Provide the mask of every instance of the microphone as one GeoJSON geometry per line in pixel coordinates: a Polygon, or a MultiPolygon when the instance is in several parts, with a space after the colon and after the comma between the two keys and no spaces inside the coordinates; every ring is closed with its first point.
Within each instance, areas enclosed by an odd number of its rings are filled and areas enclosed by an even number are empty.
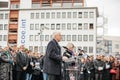
{"type": "Polygon", "coordinates": [[[65,46],[63,46],[63,48],[68,50],[69,49],[65,46]]]}

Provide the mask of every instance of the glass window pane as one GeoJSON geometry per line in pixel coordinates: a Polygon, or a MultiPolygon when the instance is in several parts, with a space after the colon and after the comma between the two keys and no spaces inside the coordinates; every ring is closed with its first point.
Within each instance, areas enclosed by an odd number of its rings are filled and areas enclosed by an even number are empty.
{"type": "Polygon", "coordinates": [[[36,19],[39,19],[39,13],[36,13],[36,19]]]}
{"type": "Polygon", "coordinates": [[[94,23],[90,23],[89,25],[89,29],[94,29],[93,24],[94,23]]]}
{"type": "Polygon", "coordinates": [[[88,18],[88,12],[84,12],[84,18],[88,18]]]}
{"type": "Polygon", "coordinates": [[[88,35],[84,35],[83,38],[84,41],[88,41],[88,35]]]}
{"type": "Polygon", "coordinates": [[[3,30],[3,24],[0,24],[0,30],[3,30]]]}
{"type": "Polygon", "coordinates": [[[49,19],[50,17],[50,13],[48,11],[46,14],[46,18],[49,19]]]}
{"type": "Polygon", "coordinates": [[[38,46],[34,46],[34,52],[38,52],[38,46]]]}
{"type": "Polygon", "coordinates": [[[56,26],[56,30],[60,30],[60,24],[57,24],[56,26]]]}
{"type": "Polygon", "coordinates": [[[73,18],[77,18],[77,12],[73,12],[73,18]]]}
{"type": "Polygon", "coordinates": [[[66,24],[64,22],[62,25],[62,30],[66,30],[66,24]]]}
{"type": "Polygon", "coordinates": [[[62,12],[62,18],[66,18],[66,12],[62,12]]]}
{"type": "Polygon", "coordinates": [[[60,12],[57,12],[57,18],[60,18],[61,17],[60,14],[61,16],[60,12]]]}
{"type": "Polygon", "coordinates": [[[39,37],[39,35],[35,35],[35,41],[38,41],[39,37]]]}
{"type": "Polygon", "coordinates": [[[31,13],[31,19],[34,19],[34,13],[31,13]]]}
{"type": "Polygon", "coordinates": [[[49,35],[45,35],[45,41],[49,41],[49,35]]]}
{"type": "Polygon", "coordinates": [[[41,15],[41,19],[44,19],[45,17],[45,15],[42,11],[41,15]]]}
{"type": "Polygon", "coordinates": [[[88,30],[88,23],[84,23],[84,30],[88,30]]]}
{"type": "Polygon", "coordinates": [[[30,24],[30,30],[34,30],[34,24],[30,24]]]}
{"type": "Polygon", "coordinates": [[[35,30],[39,30],[39,24],[35,24],[35,30]]]}
{"type": "Polygon", "coordinates": [[[7,35],[4,35],[3,40],[3,41],[7,41],[7,35]]]}
{"type": "Polygon", "coordinates": [[[2,35],[0,35],[0,41],[2,41],[2,35]]]}
{"type": "Polygon", "coordinates": [[[1,12],[0,15],[0,19],[3,19],[4,16],[1,12]]]}
{"type": "Polygon", "coordinates": [[[82,30],[82,23],[79,23],[78,26],[78,30],[82,30]]]}
{"type": "Polygon", "coordinates": [[[55,17],[55,12],[50,13],[52,14],[51,17],[53,20],[55,17]]]}
{"type": "Polygon", "coordinates": [[[65,41],[65,35],[62,35],[62,41],[65,41]]]}
{"type": "Polygon", "coordinates": [[[44,35],[40,35],[40,41],[44,41],[44,35]]]}
{"type": "Polygon", "coordinates": [[[67,41],[71,41],[71,35],[67,35],[67,41]]]}
{"type": "Polygon", "coordinates": [[[89,35],[89,41],[93,41],[93,35],[89,35]]]}
{"type": "Polygon", "coordinates": [[[78,41],[82,41],[82,35],[78,35],[78,41]]]}
{"type": "Polygon", "coordinates": [[[67,26],[67,30],[71,30],[71,23],[68,23],[67,26]]]}
{"type": "Polygon", "coordinates": [[[67,14],[67,18],[71,18],[71,12],[68,12],[67,14]]]}
{"type": "Polygon", "coordinates": [[[4,24],[4,30],[8,30],[8,24],[4,24]]]}
{"type": "Polygon", "coordinates": [[[29,37],[29,41],[33,41],[33,37],[34,39],[33,35],[30,35],[29,37]]]}
{"type": "Polygon", "coordinates": [[[83,47],[84,52],[87,53],[88,51],[87,52],[87,47],[83,47]]]}
{"type": "Polygon", "coordinates": [[[33,52],[33,46],[29,46],[29,50],[33,52]]]}
{"type": "Polygon", "coordinates": [[[76,35],[72,35],[72,41],[76,41],[76,35]]]}
{"type": "Polygon", "coordinates": [[[82,12],[78,12],[78,18],[82,18],[82,12]]]}
{"type": "Polygon", "coordinates": [[[75,23],[74,22],[72,26],[74,31],[75,30],[77,29],[77,24],[75,23]]]}
{"type": "Polygon", "coordinates": [[[51,24],[51,30],[55,30],[55,24],[51,24]]]}
{"type": "Polygon", "coordinates": [[[94,18],[94,12],[90,12],[89,15],[90,18],[94,18]]]}
{"type": "Polygon", "coordinates": [[[8,13],[5,14],[5,19],[8,19],[8,13]]]}
{"type": "Polygon", "coordinates": [[[93,47],[89,47],[89,53],[93,53],[93,47]]]}

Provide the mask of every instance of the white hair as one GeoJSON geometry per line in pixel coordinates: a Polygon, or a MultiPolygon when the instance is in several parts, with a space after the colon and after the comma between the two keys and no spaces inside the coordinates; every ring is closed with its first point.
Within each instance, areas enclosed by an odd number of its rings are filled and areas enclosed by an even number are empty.
{"type": "Polygon", "coordinates": [[[57,35],[62,33],[59,32],[53,32],[52,36],[53,40],[56,36],[57,35]]]}
{"type": "Polygon", "coordinates": [[[67,46],[68,50],[70,48],[74,48],[74,44],[72,43],[68,43],[67,46]]]}

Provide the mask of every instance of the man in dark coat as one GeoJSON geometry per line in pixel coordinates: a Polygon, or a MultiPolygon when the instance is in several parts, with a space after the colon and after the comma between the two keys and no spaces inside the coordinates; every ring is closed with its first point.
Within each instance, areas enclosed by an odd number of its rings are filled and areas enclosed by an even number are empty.
{"type": "Polygon", "coordinates": [[[25,49],[23,45],[20,47],[20,49],[16,56],[16,67],[17,75],[16,80],[25,80],[26,74],[26,68],[27,70],[29,60],[27,55],[24,51],[25,49]]]}
{"type": "Polygon", "coordinates": [[[48,76],[49,80],[61,80],[61,64],[62,60],[66,60],[68,58],[66,57],[62,57],[61,54],[61,49],[58,43],[59,41],[60,43],[62,36],[61,38],[61,33],[60,32],[56,32],[54,33],[53,34],[53,40],[50,41],[47,46],[46,54],[44,59],[43,72],[48,74],[48,76]]]}

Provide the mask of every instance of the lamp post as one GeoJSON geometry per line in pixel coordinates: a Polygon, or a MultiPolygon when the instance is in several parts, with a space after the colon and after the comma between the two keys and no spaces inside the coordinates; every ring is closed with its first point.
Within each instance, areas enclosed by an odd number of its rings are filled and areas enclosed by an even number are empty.
{"type": "Polygon", "coordinates": [[[38,52],[43,53],[42,44],[42,39],[41,38],[43,37],[41,37],[43,33],[43,30],[49,30],[49,28],[45,26],[44,26],[40,28],[40,32],[38,33],[40,41],[40,51],[38,52]]]}

